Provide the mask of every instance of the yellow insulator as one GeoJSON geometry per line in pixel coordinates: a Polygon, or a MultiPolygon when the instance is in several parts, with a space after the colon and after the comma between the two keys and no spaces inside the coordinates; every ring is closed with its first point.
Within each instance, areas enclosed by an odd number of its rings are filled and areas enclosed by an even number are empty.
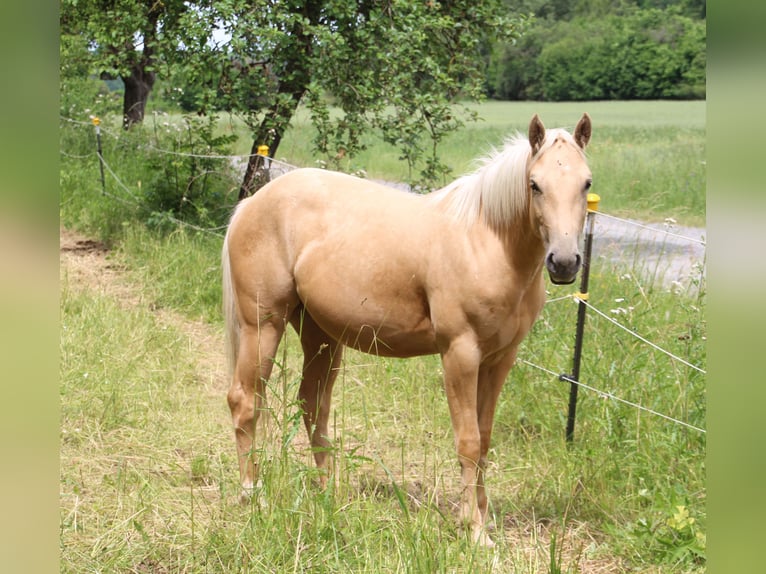
{"type": "Polygon", "coordinates": [[[259,145],[257,148],[257,154],[261,156],[268,157],[269,153],[269,146],[265,145],[259,145]]]}
{"type": "Polygon", "coordinates": [[[598,194],[594,193],[587,193],[587,204],[588,210],[593,212],[598,211],[598,206],[601,198],[598,194]]]}

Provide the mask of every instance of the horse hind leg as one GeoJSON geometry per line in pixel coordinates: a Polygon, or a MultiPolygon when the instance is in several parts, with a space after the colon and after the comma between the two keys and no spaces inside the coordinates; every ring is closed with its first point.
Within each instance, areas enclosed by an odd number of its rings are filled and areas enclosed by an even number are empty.
{"type": "Polygon", "coordinates": [[[236,362],[233,379],[227,397],[235,430],[235,437],[239,463],[242,492],[241,498],[244,503],[250,499],[258,469],[254,445],[258,420],[265,406],[266,383],[270,377],[276,352],[285,327],[278,319],[266,321],[256,326],[243,326],[239,341],[239,351],[236,362]]]}
{"type": "Polygon", "coordinates": [[[298,398],[302,406],[304,422],[317,467],[320,471],[320,488],[326,488],[329,473],[328,464],[331,444],[328,433],[328,425],[333,387],[343,355],[343,346],[326,334],[304,310],[299,310],[294,315],[291,323],[299,334],[304,355],[302,378],[298,394],[298,398]]]}

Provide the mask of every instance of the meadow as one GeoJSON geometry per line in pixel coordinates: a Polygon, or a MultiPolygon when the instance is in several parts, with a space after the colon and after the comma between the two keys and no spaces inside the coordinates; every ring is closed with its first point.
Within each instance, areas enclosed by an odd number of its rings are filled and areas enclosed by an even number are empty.
{"type": "MultiPolygon", "coordinates": [[[[295,398],[300,370],[299,344],[293,333],[286,335],[269,388],[268,439],[261,444],[262,476],[252,505],[238,504],[237,465],[225,393],[228,385],[222,353],[218,256],[222,230],[205,233],[159,221],[146,223],[132,200],[147,189],[146,157],[135,157],[135,146],[105,138],[105,158],[121,157],[113,163],[124,189],[109,180],[108,195],[102,195],[90,128],[62,123],[61,223],[107,242],[112,248],[104,264],[119,272],[120,290],[95,288],[64,266],[61,277],[61,572],[702,572],[705,568],[705,434],[581,388],[574,443],[563,440],[569,387],[554,374],[570,371],[576,307],[569,298],[550,302],[525,342],[498,404],[488,478],[495,550],[475,548],[455,522],[459,475],[437,356],[393,361],[348,351],[334,394],[333,435],[334,486],[319,491],[295,398]]],[[[704,223],[704,102],[641,102],[581,104],[481,104],[483,122],[455,135],[444,149],[457,173],[513,129],[525,130],[530,115],[537,111],[549,127],[573,124],[583,111],[591,113],[596,127],[589,157],[605,212],[653,220],[675,217],[687,224],[704,223]]],[[[588,315],[581,380],[595,387],[697,427],[705,428],[705,375],[656,351],[597,316],[588,315]]],[[[597,259],[591,271],[591,303],[658,345],[704,369],[706,333],[704,281],[693,293],[676,293],[625,268],[597,259]]],[[[401,177],[395,151],[372,146],[347,168],[392,181],[401,177]]],[[[277,156],[295,164],[310,165],[309,137],[298,119],[277,156]]],[[[549,289],[552,299],[577,291],[575,286],[549,289]]],[[[251,144],[239,138],[233,151],[251,144]]],[[[225,204],[233,190],[221,191],[225,204]]]]}

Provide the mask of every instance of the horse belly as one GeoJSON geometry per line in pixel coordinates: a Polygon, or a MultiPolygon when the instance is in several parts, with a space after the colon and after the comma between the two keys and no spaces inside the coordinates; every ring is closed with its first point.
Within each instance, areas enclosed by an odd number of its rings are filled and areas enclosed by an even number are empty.
{"type": "Polygon", "coordinates": [[[426,298],[412,278],[408,281],[400,281],[383,271],[370,272],[358,264],[341,265],[335,257],[321,258],[323,264],[309,267],[305,265],[296,269],[296,284],[299,297],[307,311],[321,328],[335,339],[357,350],[382,356],[403,357],[435,353],[437,349],[426,298]]]}

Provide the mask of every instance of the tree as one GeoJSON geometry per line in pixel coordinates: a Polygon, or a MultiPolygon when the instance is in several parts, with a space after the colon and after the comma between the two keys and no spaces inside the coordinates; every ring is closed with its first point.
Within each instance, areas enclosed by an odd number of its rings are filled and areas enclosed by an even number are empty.
{"type": "Polygon", "coordinates": [[[571,3],[569,14],[552,13],[545,0],[525,0],[525,7],[539,16],[521,40],[513,45],[501,45],[495,50],[488,77],[489,96],[501,99],[558,100],[681,98],[705,98],[706,22],[697,16],[704,13],[704,1],[688,0],[656,0],[608,2],[604,0],[581,0],[571,3]],[[637,4],[657,4],[667,8],[641,8],[637,4]],[[547,9],[545,18],[537,10],[547,9]]]}
{"type": "Polygon", "coordinates": [[[253,150],[241,187],[241,198],[253,191],[258,161],[255,155],[258,145],[267,144],[273,157],[299,104],[306,104],[318,134],[314,142],[317,152],[336,162],[363,149],[362,134],[369,129],[379,129],[386,141],[398,146],[410,167],[411,180],[424,184],[432,183],[448,170],[439,161],[435,148],[443,137],[462,123],[452,106],[460,98],[476,98],[482,95],[487,50],[496,36],[509,40],[519,36],[524,19],[510,16],[501,0],[484,1],[455,0],[415,2],[404,0],[210,0],[187,14],[186,30],[208,30],[211,22],[230,39],[225,46],[208,47],[203,58],[189,59],[198,70],[189,75],[204,80],[207,71],[216,67],[210,60],[216,59],[224,75],[208,86],[207,102],[225,100],[225,107],[241,114],[254,135],[253,150]]]}
{"type": "Polygon", "coordinates": [[[299,104],[306,104],[317,131],[316,152],[336,162],[363,149],[362,134],[371,129],[379,129],[386,141],[398,146],[410,167],[411,181],[430,185],[448,170],[438,159],[436,149],[441,139],[464,121],[452,106],[461,98],[481,98],[485,81],[486,56],[496,37],[510,41],[519,36],[525,18],[512,16],[501,0],[441,0],[216,0],[62,0],[62,33],[87,36],[97,70],[123,78],[125,85],[123,113],[125,128],[141,121],[160,66],[176,70],[195,85],[195,102],[198,113],[205,114],[224,108],[241,115],[253,133],[253,150],[241,188],[242,197],[252,191],[257,167],[256,146],[267,144],[273,157],[299,104]],[[329,113],[332,105],[340,111],[329,113]]]}
{"type": "Polygon", "coordinates": [[[125,85],[123,104],[123,127],[127,128],[143,120],[145,107],[156,80],[157,68],[162,62],[166,51],[174,52],[179,46],[179,23],[189,8],[189,3],[179,0],[63,0],[61,6],[61,35],[83,36],[88,40],[96,73],[102,77],[120,77],[125,85]]]}

